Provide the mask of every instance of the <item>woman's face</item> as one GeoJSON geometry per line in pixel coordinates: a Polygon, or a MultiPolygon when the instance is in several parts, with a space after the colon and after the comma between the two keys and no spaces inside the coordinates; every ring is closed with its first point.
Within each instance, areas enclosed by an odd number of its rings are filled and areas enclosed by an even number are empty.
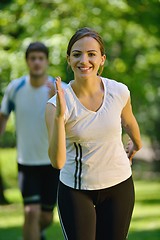
{"type": "Polygon", "coordinates": [[[97,76],[98,71],[99,67],[103,65],[105,61],[106,57],[104,54],[103,57],[100,50],[100,46],[99,44],[94,38],[90,37],[84,37],[75,42],[72,47],[71,50],[70,56],[68,56],[68,63],[71,67],[74,73],[76,79],[77,78],[88,78],[97,76]]]}

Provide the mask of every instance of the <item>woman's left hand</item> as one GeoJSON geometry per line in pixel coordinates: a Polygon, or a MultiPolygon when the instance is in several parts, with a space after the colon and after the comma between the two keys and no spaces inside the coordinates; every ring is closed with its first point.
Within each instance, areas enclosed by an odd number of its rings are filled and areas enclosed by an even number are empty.
{"type": "Polygon", "coordinates": [[[61,117],[63,118],[65,113],[66,105],[64,94],[64,92],[61,86],[61,77],[56,77],[56,89],[57,93],[56,102],[56,115],[58,118],[61,117]]]}

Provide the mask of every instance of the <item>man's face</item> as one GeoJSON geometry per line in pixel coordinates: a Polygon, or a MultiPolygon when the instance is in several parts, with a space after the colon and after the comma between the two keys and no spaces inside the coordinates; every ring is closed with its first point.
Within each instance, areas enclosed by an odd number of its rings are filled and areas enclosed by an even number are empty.
{"type": "Polygon", "coordinates": [[[42,52],[38,51],[32,51],[34,52],[30,52],[26,60],[29,70],[31,75],[35,77],[39,77],[43,76],[46,72],[48,65],[48,60],[46,54],[42,52]]]}

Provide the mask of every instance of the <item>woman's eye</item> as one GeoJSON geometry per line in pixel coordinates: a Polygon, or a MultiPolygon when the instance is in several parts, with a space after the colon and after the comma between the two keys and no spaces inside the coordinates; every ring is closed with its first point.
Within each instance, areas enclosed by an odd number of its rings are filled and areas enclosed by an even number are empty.
{"type": "Polygon", "coordinates": [[[77,53],[73,54],[73,56],[77,58],[81,55],[79,53],[77,53]]]}
{"type": "Polygon", "coordinates": [[[91,57],[95,56],[95,53],[89,53],[90,58],[91,57]]]}

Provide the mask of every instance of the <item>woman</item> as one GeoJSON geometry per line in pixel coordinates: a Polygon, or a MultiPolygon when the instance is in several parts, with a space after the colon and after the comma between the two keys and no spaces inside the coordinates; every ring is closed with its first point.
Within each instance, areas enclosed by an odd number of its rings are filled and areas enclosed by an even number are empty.
{"type": "Polygon", "coordinates": [[[58,196],[58,207],[61,225],[63,230],[64,238],[70,240],[122,240],[126,239],[132,214],[134,202],[134,190],[131,171],[130,162],[135,154],[141,147],[141,139],[138,125],[134,116],[132,110],[128,88],[123,84],[100,76],[106,57],[104,53],[104,48],[102,40],[98,33],[91,29],[87,28],[82,28],[73,35],[69,42],[67,52],[67,60],[74,73],[74,80],[68,84],[68,88],[63,92],[61,86],[61,80],[58,76],[56,80],[57,95],[49,100],[46,110],[46,118],[49,140],[49,156],[53,167],[61,169],[58,196]],[[131,140],[127,147],[127,154],[125,152],[121,138],[121,128],[122,124],[131,140]]]}

